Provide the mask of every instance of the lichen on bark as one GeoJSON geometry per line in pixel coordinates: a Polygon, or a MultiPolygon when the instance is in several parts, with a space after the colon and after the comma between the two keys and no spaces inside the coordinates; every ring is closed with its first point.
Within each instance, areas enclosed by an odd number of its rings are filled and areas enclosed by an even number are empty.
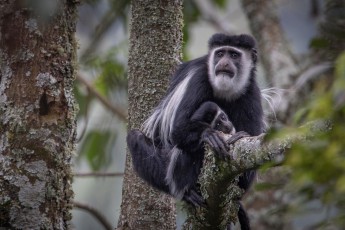
{"type": "Polygon", "coordinates": [[[56,7],[49,17],[44,19],[26,2],[13,0],[0,3],[0,66],[0,202],[0,227],[19,229],[25,228],[30,229],[68,229],[71,217],[70,212],[73,193],[71,187],[71,158],[75,148],[75,120],[76,108],[72,91],[75,71],[76,43],[74,37],[76,22],[76,5],[71,1],[63,0],[57,1],[56,7]],[[62,47],[63,52],[57,52],[56,46],[62,47]]]}
{"type": "MultiPolygon", "coordinates": [[[[143,122],[149,115],[153,108],[163,97],[168,85],[169,77],[172,72],[176,67],[181,54],[182,38],[182,1],[133,0],[131,10],[131,24],[128,69],[129,121],[129,129],[139,128],[143,122]]],[[[175,210],[174,202],[170,197],[151,188],[139,178],[138,178],[133,170],[130,156],[127,155],[122,197],[121,212],[118,227],[120,229],[176,229],[175,210]]]]}

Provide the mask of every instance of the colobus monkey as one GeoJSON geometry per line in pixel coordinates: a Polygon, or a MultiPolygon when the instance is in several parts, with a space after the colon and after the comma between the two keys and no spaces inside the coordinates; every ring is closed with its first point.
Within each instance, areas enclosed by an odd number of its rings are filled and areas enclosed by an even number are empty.
{"type": "MultiPolygon", "coordinates": [[[[143,125],[143,131],[146,136],[153,140],[155,146],[175,152],[187,153],[196,149],[201,149],[200,138],[195,128],[196,124],[190,119],[195,112],[205,101],[211,101],[215,103],[225,112],[237,131],[244,131],[253,137],[264,132],[264,124],[260,90],[256,82],[256,67],[257,57],[256,46],[254,38],[248,35],[231,36],[223,34],[214,34],[209,41],[209,53],[202,57],[181,64],[172,77],[168,91],[166,95],[143,125]]],[[[223,137],[214,130],[204,133],[204,137],[214,141],[213,149],[222,157],[227,155],[226,144],[223,137]]],[[[239,185],[244,191],[248,189],[255,175],[255,171],[248,171],[239,178],[239,185]]],[[[184,163],[198,171],[201,165],[194,165],[192,160],[184,163]]],[[[241,219],[243,215],[239,211],[239,218],[242,229],[249,229],[241,219]]],[[[135,145],[145,147],[146,140],[138,139],[135,145]]],[[[190,159],[199,158],[197,154],[191,154],[190,159]]],[[[183,193],[180,188],[176,188],[175,194],[183,193]]]]}
{"type": "MultiPolygon", "coordinates": [[[[140,130],[131,130],[127,137],[127,142],[132,156],[134,168],[138,175],[152,186],[166,193],[173,195],[174,197],[182,199],[195,206],[204,206],[204,200],[197,190],[197,181],[203,161],[203,149],[189,149],[186,153],[176,149],[162,148],[155,147],[151,139],[147,138],[140,130]]],[[[207,142],[210,146],[215,145],[214,140],[209,138],[208,132],[219,131],[225,134],[234,134],[228,141],[230,144],[247,134],[242,132],[235,135],[235,129],[225,113],[221,110],[219,106],[213,102],[204,102],[194,113],[190,119],[194,126],[193,130],[198,137],[196,139],[201,143],[198,145],[202,146],[202,142],[207,142]]]]}

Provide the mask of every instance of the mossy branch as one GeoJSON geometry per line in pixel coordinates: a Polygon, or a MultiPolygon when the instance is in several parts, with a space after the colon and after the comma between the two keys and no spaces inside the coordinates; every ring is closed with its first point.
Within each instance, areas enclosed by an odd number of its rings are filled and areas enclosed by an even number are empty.
{"type": "Polygon", "coordinates": [[[266,163],[282,161],[285,151],[291,147],[294,142],[306,141],[318,132],[324,132],[330,129],[332,123],[323,121],[309,124],[302,127],[292,134],[287,135],[283,137],[268,140],[264,134],[256,137],[248,137],[238,140],[231,148],[229,152],[231,156],[229,160],[221,160],[207,145],[205,155],[204,164],[199,177],[199,182],[201,185],[201,191],[203,196],[206,200],[207,208],[201,208],[195,209],[191,207],[187,207],[188,216],[183,229],[196,229],[200,230],[207,229],[217,229],[224,230],[229,223],[237,221],[237,214],[239,207],[238,201],[242,196],[244,191],[237,186],[238,178],[245,171],[256,169],[266,163]]]}

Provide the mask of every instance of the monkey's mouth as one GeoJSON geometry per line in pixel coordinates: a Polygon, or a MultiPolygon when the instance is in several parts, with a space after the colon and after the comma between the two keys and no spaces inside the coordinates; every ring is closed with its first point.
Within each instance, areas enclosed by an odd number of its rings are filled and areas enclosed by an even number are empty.
{"type": "Polygon", "coordinates": [[[216,76],[221,76],[225,77],[226,76],[230,78],[233,78],[234,77],[234,73],[232,71],[224,69],[225,70],[216,70],[216,76]]]}

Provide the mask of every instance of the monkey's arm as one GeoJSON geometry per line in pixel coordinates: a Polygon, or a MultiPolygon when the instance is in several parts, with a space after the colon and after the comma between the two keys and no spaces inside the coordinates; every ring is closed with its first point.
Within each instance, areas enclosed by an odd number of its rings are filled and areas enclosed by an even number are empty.
{"type": "Polygon", "coordinates": [[[233,144],[240,139],[246,137],[250,137],[250,136],[247,132],[243,131],[238,131],[240,132],[237,132],[232,135],[231,136],[231,137],[225,142],[229,145],[233,144]]]}
{"type": "Polygon", "coordinates": [[[217,153],[220,158],[225,159],[225,158],[230,155],[228,154],[229,146],[221,133],[210,128],[206,128],[202,133],[201,140],[206,143],[217,153]]]}
{"type": "MultiPolygon", "coordinates": [[[[216,152],[222,155],[226,155],[227,150],[226,147],[226,143],[223,137],[219,133],[214,130],[210,129],[210,125],[202,125],[199,120],[195,120],[191,117],[203,102],[209,101],[212,96],[212,92],[210,92],[210,86],[206,83],[202,81],[197,82],[191,82],[193,87],[189,87],[188,94],[194,95],[190,97],[184,97],[179,106],[179,110],[176,115],[172,131],[172,137],[173,141],[179,148],[184,149],[194,149],[199,148],[202,143],[202,139],[211,140],[208,142],[213,143],[212,148],[216,149],[216,152]],[[199,92],[204,92],[202,94],[199,92]]],[[[201,75],[200,78],[204,78],[201,75]]]]}

